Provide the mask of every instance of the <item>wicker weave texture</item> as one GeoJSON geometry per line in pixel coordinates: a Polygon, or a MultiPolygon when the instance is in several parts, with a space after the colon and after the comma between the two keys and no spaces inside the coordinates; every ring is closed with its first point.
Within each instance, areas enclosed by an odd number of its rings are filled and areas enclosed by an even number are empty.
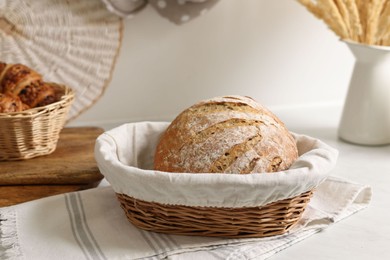
{"type": "Polygon", "coordinates": [[[180,235],[205,236],[240,238],[246,238],[265,237],[284,234],[299,221],[312,195],[312,191],[308,191],[296,197],[279,201],[260,207],[228,208],[200,207],[196,207],[172,205],[166,205],[158,203],[142,201],[128,196],[124,194],[116,194],[123,210],[124,210],[128,220],[133,224],[139,228],[150,231],[180,235]]]}
{"type": "Polygon", "coordinates": [[[57,142],[59,138],[59,134],[65,124],[69,110],[74,99],[74,94],[73,90],[66,86],[50,83],[56,89],[59,96],[61,96],[60,100],[47,106],[39,107],[21,112],[9,113],[0,113],[0,160],[16,160],[27,159],[52,153],[56,148],[57,142]]]}

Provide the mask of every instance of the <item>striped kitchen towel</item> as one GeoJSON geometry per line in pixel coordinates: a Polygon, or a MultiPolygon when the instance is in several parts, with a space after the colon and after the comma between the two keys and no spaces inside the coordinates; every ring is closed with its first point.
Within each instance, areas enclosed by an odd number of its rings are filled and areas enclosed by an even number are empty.
{"type": "Polygon", "coordinates": [[[318,187],[302,218],[292,231],[285,235],[267,238],[243,239],[231,239],[207,237],[196,237],[161,234],[140,230],[128,222],[123,211],[119,206],[115,194],[110,186],[49,197],[9,207],[0,208],[0,259],[27,259],[31,260],[72,259],[187,259],[265,259],[286,248],[310,236],[332,224],[364,208],[369,204],[371,197],[371,187],[354,183],[334,177],[330,177],[318,187]]]}

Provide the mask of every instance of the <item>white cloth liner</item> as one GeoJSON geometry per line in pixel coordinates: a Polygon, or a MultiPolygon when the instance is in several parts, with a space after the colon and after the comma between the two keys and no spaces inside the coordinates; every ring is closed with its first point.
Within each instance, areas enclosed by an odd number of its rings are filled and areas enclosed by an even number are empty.
{"type": "Polygon", "coordinates": [[[25,259],[31,260],[92,259],[96,260],[103,259],[169,259],[173,260],[190,259],[265,259],[284,249],[349,216],[368,206],[371,199],[371,187],[336,178],[331,176],[318,186],[301,219],[292,231],[284,235],[266,238],[252,239],[235,239],[181,236],[154,233],[140,230],[128,222],[123,211],[120,207],[114,192],[111,187],[104,187],[54,196],[10,207],[0,208],[0,259],[10,259],[14,260],[25,259]]]}
{"type": "Polygon", "coordinates": [[[240,207],[261,206],[276,201],[293,197],[310,190],[316,187],[326,179],[337,160],[338,151],[319,140],[303,135],[294,134],[297,144],[300,156],[290,169],[282,172],[240,175],[236,174],[214,174],[204,173],[200,174],[160,172],[152,170],[154,151],[160,136],[169,124],[164,122],[139,122],[126,124],[108,131],[97,138],[95,149],[95,157],[100,170],[117,193],[122,193],[141,200],[165,204],[194,206],[217,207],[240,207]]]}

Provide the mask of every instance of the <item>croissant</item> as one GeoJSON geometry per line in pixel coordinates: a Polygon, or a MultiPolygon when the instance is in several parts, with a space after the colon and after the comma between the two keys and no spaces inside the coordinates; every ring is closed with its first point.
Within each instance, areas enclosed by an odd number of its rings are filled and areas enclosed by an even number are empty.
{"type": "Polygon", "coordinates": [[[8,68],[9,65],[5,64],[7,63],[0,62],[0,93],[3,93],[3,89],[1,88],[3,88],[1,83],[1,79],[2,79],[4,74],[8,68]]]}
{"type": "Polygon", "coordinates": [[[25,110],[29,108],[28,105],[24,104],[19,97],[8,93],[0,93],[0,113],[19,112],[25,110]]]}
{"type": "Polygon", "coordinates": [[[41,75],[36,72],[28,67],[24,65],[20,64],[6,65],[6,66],[0,78],[1,89],[3,93],[11,93],[18,96],[20,92],[27,86],[33,82],[37,81],[42,79],[41,75]]]}
{"type": "Polygon", "coordinates": [[[56,94],[54,88],[48,84],[44,82],[40,81],[36,81],[31,83],[24,88],[19,94],[19,96],[23,103],[24,103],[31,107],[37,107],[47,105],[52,103],[56,101],[56,94]]]}
{"type": "Polygon", "coordinates": [[[56,93],[55,89],[50,85],[44,82],[41,75],[37,72],[26,66],[22,64],[8,64],[0,62],[0,93],[8,93],[15,96],[18,96],[22,102],[31,108],[41,106],[47,105],[56,101],[57,100],[56,93]]]}

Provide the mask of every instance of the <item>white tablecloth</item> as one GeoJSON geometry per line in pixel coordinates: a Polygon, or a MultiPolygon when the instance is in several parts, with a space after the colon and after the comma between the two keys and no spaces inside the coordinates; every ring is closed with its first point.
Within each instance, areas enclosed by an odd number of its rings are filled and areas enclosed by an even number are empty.
{"type": "Polygon", "coordinates": [[[33,260],[60,259],[159,259],[163,258],[170,259],[213,259],[265,259],[294,244],[367,207],[371,199],[371,188],[367,186],[334,177],[330,177],[318,187],[305,212],[302,219],[292,231],[285,235],[274,237],[254,239],[233,239],[202,237],[179,236],[162,234],[140,230],[128,222],[110,186],[102,187],[84,191],[59,195],[0,209],[0,249],[0,259],[29,259],[33,260]]]}

